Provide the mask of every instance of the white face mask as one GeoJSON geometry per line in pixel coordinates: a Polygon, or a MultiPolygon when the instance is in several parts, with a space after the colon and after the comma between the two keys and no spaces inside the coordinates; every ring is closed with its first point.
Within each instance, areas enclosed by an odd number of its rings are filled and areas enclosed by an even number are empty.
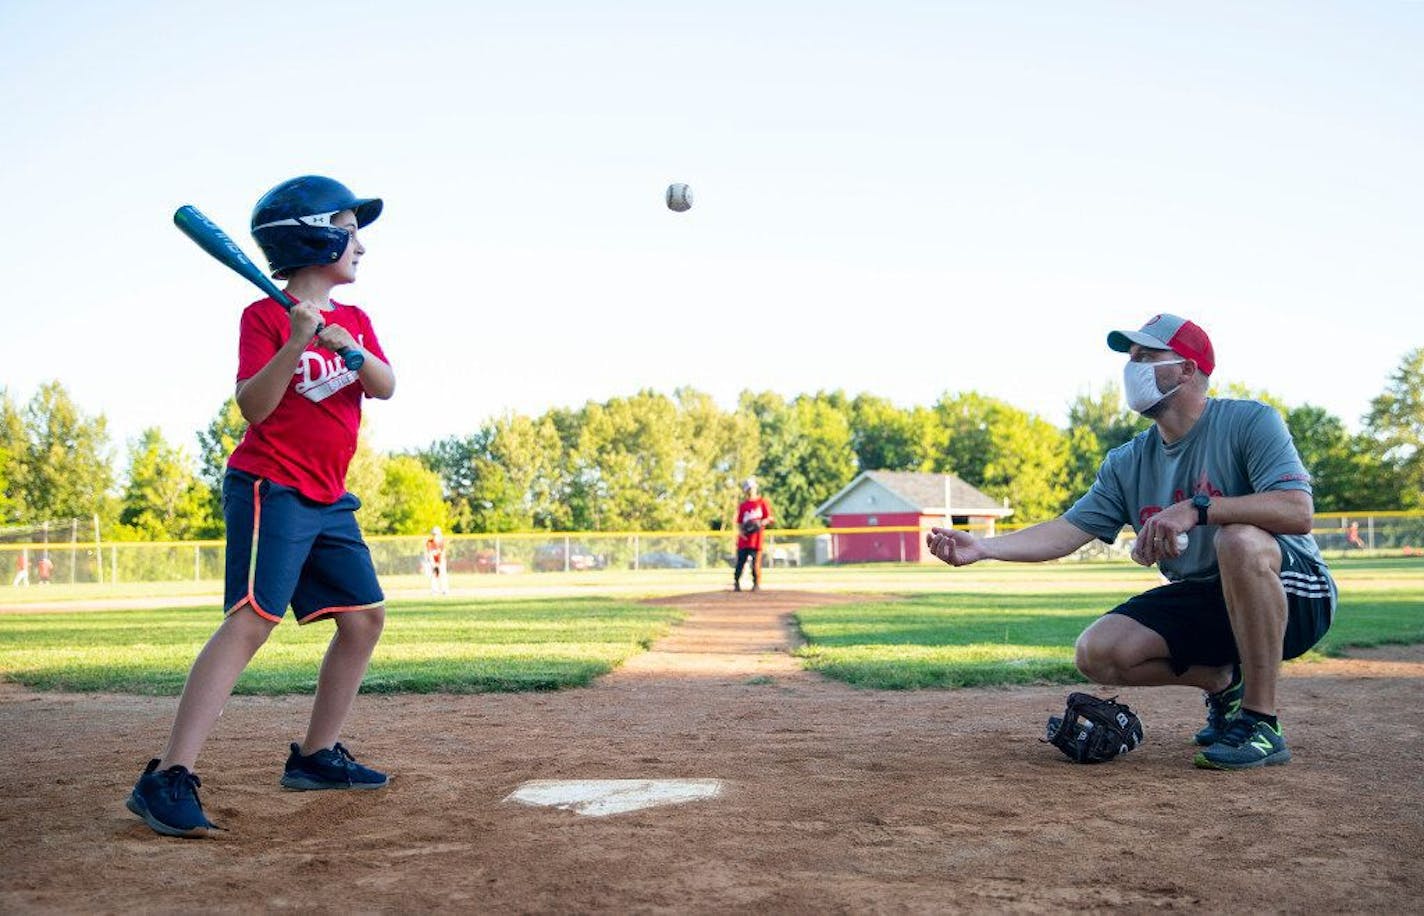
{"type": "Polygon", "coordinates": [[[1131,361],[1124,367],[1124,392],[1128,407],[1139,413],[1144,413],[1178,389],[1180,384],[1165,392],[1160,391],[1157,385],[1155,371],[1156,367],[1184,363],[1185,358],[1160,362],[1137,362],[1131,361]]]}

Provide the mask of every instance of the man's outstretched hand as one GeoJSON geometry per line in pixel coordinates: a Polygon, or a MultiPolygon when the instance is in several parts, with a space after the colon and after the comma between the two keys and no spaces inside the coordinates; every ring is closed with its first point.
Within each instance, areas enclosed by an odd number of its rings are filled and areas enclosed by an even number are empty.
{"type": "Polygon", "coordinates": [[[927,533],[926,540],[928,549],[936,557],[954,567],[965,566],[986,558],[987,554],[980,539],[970,533],[949,528],[934,527],[927,533]]]}

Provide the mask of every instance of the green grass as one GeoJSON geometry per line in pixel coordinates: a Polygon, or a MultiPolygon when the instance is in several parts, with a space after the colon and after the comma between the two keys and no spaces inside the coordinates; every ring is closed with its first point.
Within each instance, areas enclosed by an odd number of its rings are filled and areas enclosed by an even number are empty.
{"type": "Polygon", "coordinates": [[[1413,592],[1399,591],[1350,590],[1343,593],[1341,603],[1330,631],[1314,651],[1327,656],[1340,656],[1349,649],[1389,645],[1410,645],[1424,643],[1424,584],[1413,592]]]}
{"type": "MultiPolygon", "coordinates": [[[[1002,564],[983,568],[979,578],[964,581],[973,591],[918,593],[880,601],[806,609],[798,613],[798,623],[807,643],[796,652],[812,670],[856,686],[880,689],[1083,683],[1073,664],[1073,646],[1078,634],[1101,614],[1142,588],[1090,590],[1106,574],[1103,568],[1054,565],[1016,567],[1002,564]],[[994,591],[980,590],[991,583],[994,591]]],[[[1407,559],[1369,558],[1336,562],[1333,567],[1343,595],[1334,626],[1309,656],[1339,655],[1351,647],[1424,643],[1424,565],[1407,559]]],[[[945,571],[945,585],[953,584],[955,572],[945,571]]]]}
{"type": "MultiPolygon", "coordinates": [[[[551,599],[496,599],[389,602],[386,628],[362,688],[368,692],[464,692],[548,690],[585,685],[643,649],[681,618],[675,610],[607,598],[578,597],[551,599]]],[[[209,607],[150,610],[54,612],[0,616],[0,677],[39,689],[170,695],[179,693],[193,659],[220,622],[220,614],[209,607]]],[[[323,622],[299,628],[289,620],[277,629],[237,683],[236,694],[311,693],[319,664],[334,627],[323,622]]]]}
{"type": "MultiPolygon", "coordinates": [[[[856,604],[805,609],[797,617],[808,644],[797,651],[808,667],[858,686],[893,689],[1082,682],[1071,662],[1075,637],[1103,611],[1157,582],[1154,572],[1125,563],[1065,562],[1031,565],[988,563],[965,568],[889,565],[768,570],[772,588],[889,593],[887,597],[856,604]]],[[[380,692],[467,692],[557,689],[588,684],[667,631],[682,616],[672,609],[635,603],[634,596],[724,589],[727,573],[718,570],[646,579],[646,573],[483,577],[505,590],[520,584],[541,597],[475,594],[439,600],[390,600],[388,623],[363,689],[380,692]],[[616,588],[628,594],[615,599],[599,592],[616,588]]],[[[177,694],[193,659],[219,622],[215,601],[202,607],[154,610],[64,611],[0,614],[0,678],[42,689],[177,694]]],[[[1354,557],[1331,560],[1344,595],[1334,628],[1312,654],[1338,654],[1348,647],[1424,643],[1424,561],[1418,558],[1354,557]]],[[[310,693],[320,659],[332,630],[328,623],[299,628],[288,622],[277,629],[237,685],[237,693],[259,694],[310,693]]],[[[153,586],[109,586],[105,592],[76,585],[72,596],[55,587],[48,597],[87,600],[156,591],[153,586]]],[[[175,584],[166,595],[177,602],[190,586],[175,584]]]]}
{"type": "Polygon", "coordinates": [[[797,614],[800,630],[809,643],[796,651],[812,670],[857,686],[885,689],[1063,683],[1080,680],[1073,665],[1073,643],[1079,633],[1104,610],[1131,593],[1074,592],[1060,595],[959,592],[921,594],[890,601],[805,609],[797,614]]]}

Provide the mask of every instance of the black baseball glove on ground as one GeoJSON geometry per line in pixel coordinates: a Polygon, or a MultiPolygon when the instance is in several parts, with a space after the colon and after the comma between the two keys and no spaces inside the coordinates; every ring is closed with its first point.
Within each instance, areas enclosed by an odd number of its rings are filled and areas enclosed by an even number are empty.
{"type": "Polygon", "coordinates": [[[1126,705],[1116,702],[1116,697],[1107,699],[1075,691],[1068,696],[1064,715],[1049,717],[1044,741],[1053,744],[1072,760],[1081,763],[1095,763],[1107,761],[1138,746],[1143,741],[1143,730],[1140,720],[1126,705]]]}

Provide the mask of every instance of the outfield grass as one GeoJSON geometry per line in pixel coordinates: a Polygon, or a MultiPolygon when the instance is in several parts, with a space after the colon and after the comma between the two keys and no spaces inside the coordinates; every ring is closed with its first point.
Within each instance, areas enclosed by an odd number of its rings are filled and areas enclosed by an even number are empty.
{"type": "MultiPolygon", "coordinates": [[[[362,688],[368,692],[463,692],[547,690],[586,685],[665,633],[682,616],[672,609],[598,597],[549,599],[391,601],[385,630],[362,688]]],[[[180,692],[191,662],[221,620],[211,608],[172,608],[155,610],[87,611],[5,615],[0,621],[0,677],[39,689],[170,695],[180,692]]],[[[318,665],[334,627],[321,623],[299,628],[289,620],[277,628],[237,684],[235,692],[246,694],[309,693],[314,690],[318,665]]]]}
{"type": "MultiPolygon", "coordinates": [[[[1106,574],[1102,568],[1049,565],[1019,566],[1001,564],[983,567],[971,590],[913,594],[882,601],[807,609],[798,613],[798,624],[808,643],[796,652],[812,670],[857,686],[880,689],[1082,683],[1072,661],[1074,640],[1095,618],[1142,588],[1090,590],[1106,574]],[[999,578],[994,591],[981,591],[987,576],[999,578]]],[[[1349,647],[1424,643],[1424,565],[1412,559],[1366,558],[1332,564],[1342,595],[1334,626],[1311,655],[1337,655],[1349,647]]]]}

